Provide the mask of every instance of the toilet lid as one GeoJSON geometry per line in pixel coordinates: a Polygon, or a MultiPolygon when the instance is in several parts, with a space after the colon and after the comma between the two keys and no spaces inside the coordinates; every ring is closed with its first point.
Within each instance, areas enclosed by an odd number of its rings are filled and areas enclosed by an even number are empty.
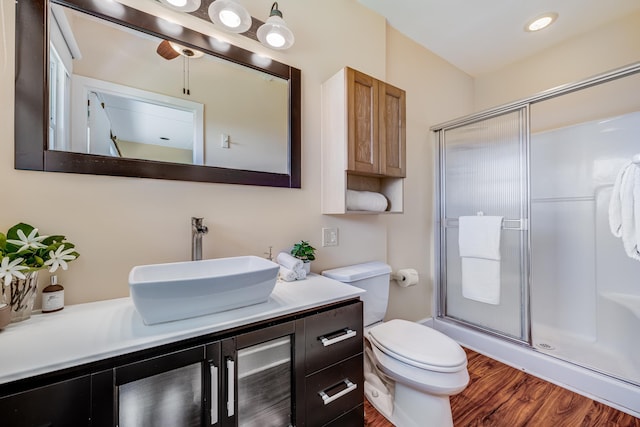
{"type": "Polygon", "coordinates": [[[442,372],[451,372],[459,370],[465,367],[467,362],[466,353],[454,340],[434,329],[412,322],[400,319],[395,319],[371,328],[368,333],[373,344],[385,353],[403,362],[419,368],[442,372]]]}

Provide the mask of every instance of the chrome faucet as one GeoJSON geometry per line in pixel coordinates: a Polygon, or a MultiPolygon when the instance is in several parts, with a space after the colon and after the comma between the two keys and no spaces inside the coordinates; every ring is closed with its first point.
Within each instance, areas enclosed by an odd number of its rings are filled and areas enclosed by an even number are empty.
{"type": "Polygon", "coordinates": [[[208,233],[208,227],[203,224],[203,218],[192,217],[192,261],[202,260],[202,236],[208,233]]]}

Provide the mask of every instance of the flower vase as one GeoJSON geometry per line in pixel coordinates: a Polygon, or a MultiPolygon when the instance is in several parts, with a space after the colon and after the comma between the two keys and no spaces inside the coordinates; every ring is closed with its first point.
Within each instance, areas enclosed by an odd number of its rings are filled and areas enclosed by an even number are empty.
{"type": "Polygon", "coordinates": [[[37,288],[38,270],[24,273],[25,279],[20,279],[14,276],[9,286],[4,288],[6,303],[11,306],[11,323],[18,322],[30,319],[37,292],[37,288]]]}
{"type": "Polygon", "coordinates": [[[303,263],[303,268],[307,275],[309,275],[311,271],[310,265],[311,267],[311,263],[310,261],[306,261],[304,262],[303,263]]]}
{"type": "Polygon", "coordinates": [[[10,322],[11,316],[11,306],[7,304],[1,303],[0,304],[0,330],[4,329],[10,322]]]}

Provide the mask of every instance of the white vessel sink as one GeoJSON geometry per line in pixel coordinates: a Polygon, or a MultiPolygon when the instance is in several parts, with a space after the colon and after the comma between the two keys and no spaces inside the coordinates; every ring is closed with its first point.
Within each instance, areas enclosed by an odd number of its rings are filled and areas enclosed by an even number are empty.
{"type": "Polygon", "coordinates": [[[254,256],[241,256],[227,258],[136,266],[130,271],[129,278],[130,291],[134,304],[144,323],[148,325],[200,316],[265,302],[275,287],[279,265],[266,259],[254,256]]]}

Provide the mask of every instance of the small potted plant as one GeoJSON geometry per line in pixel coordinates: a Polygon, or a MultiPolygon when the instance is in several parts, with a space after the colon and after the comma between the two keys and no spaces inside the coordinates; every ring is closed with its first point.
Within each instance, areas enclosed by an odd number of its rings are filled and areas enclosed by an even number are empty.
{"type": "Polygon", "coordinates": [[[50,273],[54,273],[58,268],[67,269],[68,263],[76,259],[79,255],[74,244],[66,240],[64,235],[40,235],[38,229],[28,224],[19,223],[9,229],[6,234],[0,232],[0,304],[5,303],[11,307],[11,321],[15,322],[28,319],[31,314],[37,290],[38,271],[48,269],[50,273]]]}
{"type": "Polygon", "coordinates": [[[307,274],[311,273],[310,272],[310,262],[315,260],[315,250],[317,250],[306,241],[302,240],[298,243],[294,244],[291,250],[291,255],[303,261],[304,268],[307,274]]]}

